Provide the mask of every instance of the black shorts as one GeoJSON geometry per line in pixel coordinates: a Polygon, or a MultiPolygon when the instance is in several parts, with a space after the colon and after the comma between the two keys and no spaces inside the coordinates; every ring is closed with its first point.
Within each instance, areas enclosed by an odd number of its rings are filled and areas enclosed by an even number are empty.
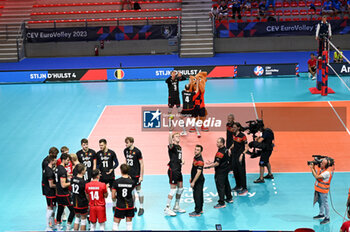
{"type": "Polygon", "coordinates": [[[139,177],[131,177],[135,184],[135,186],[140,186],[141,184],[139,181],[139,177]]]}
{"type": "Polygon", "coordinates": [[[105,179],[101,178],[99,181],[106,184],[106,185],[109,184],[109,186],[111,189],[114,181],[114,179],[105,179]]]}
{"type": "Polygon", "coordinates": [[[121,210],[117,208],[115,210],[114,216],[115,218],[124,219],[125,217],[128,218],[133,218],[134,216],[134,212],[135,214],[134,207],[133,209],[121,210]]]}
{"type": "Polygon", "coordinates": [[[316,72],[316,67],[312,67],[310,68],[312,72],[316,72]]]}
{"type": "Polygon", "coordinates": [[[85,215],[88,214],[88,207],[84,208],[75,208],[74,206],[74,212],[77,214],[85,215]]]}
{"type": "Polygon", "coordinates": [[[193,111],[193,117],[195,117],[195,118],[199,116],[200,117],[205,117],[205,107],[201,108],[197,107],[195,107],[193,111]]]}
{"type": "Polygon", "coordinates": [[[173,108],[175,105],[178,109],[180,106],[180,102],[179,95],[177,96],[169,96],[168,99],[168,106],[169,108],[173,108]]]}
{"type": "Polygon", "coordinates": [[[262,166],[263,167],[268,165],[269,163],[269,159],[272,153],[272,150],[265,150],[261,152],[260,160],[259,162],[259,166],[262,166]]]}
{"type": "Polygon", "coordinates": [[[168,169],[168,173],[169,181],[170,184],[177,185],[179,181],[180,182],[183,182],[183,177],[181,172],[179,171],[174,171],[170,169],[168,169]]]}
{"type": "Polygon", "coordinates": [[[56,196],[46,196],[46,200],[47,204],[48,207],[52,207],[56,206],[56,196]]]}
{"type": "Polygon", "coordinates": [[[56,196],[56,200],[58,205],[68,206],[72,206],[72,204],[70,196],[56,196]]]}
{"type": "Polygon", "coordinates": [[[184,117],[193,117],[193,109],[187,110],[183,109],[180,114],[184,117]]]}

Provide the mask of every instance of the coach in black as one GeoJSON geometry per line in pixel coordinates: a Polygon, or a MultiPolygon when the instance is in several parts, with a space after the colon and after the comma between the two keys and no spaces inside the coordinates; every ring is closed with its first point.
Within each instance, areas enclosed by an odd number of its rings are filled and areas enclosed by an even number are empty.
{"type": "Polygon", "coordinates": [[[194,150],[195,155],[193,161],[191,172],[191,176],[190,183],[191,187],[193,190],[193,196],[195,204],[195,211],[189,214],[189,216],[193,217],[197,217],[200,216],[203,211],[203,204],[204,200],[203,193],[203,188],[205,180],[203,173],[204,162],[202,156],[203,147],[200,145],[196,145],[195,148],[195,152],[194,150]]]}
{"type": "Polygon", "coordinates": [[[228,179],[229,167],[229,159],[228,152],[225,146],[224,147],[225,142],[225,138],[219,137],[217,141],[218,152],[216,153],[214,162],[207,162],[208,167],[207,165],[205,168],[210,168],[215,167],[215,179],[216,187],[218,192],[219,198],[218,204],[213,207],[215,208],[222,208],[226,207],[225,201],[228,203],[233,203],[233,199],[232,197],[230,184],[228,179]]]}

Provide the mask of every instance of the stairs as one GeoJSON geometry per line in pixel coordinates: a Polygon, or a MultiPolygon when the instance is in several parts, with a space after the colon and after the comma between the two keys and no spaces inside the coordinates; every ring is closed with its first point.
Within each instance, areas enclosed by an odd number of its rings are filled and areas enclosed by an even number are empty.
{"type": "Polygon", "coordinates": [[[214,49],[212,23],[209,19],[209,11],[212,5],[212,0],[182,0],[182,7],[181,32],[180,57],[210,57],[214,56],[214,49]]]}
{"type": "MultiPolygon", "coordinates": [[[[18,62],[17,45],[17,38],[20,32],[21,25],[24,20],[29,20],[31,11],[35,0],[6,0],[4,3],[4,7],[2,10],[0,18],[0,62],[18,62]]],[[[23,40],[19,40],[19,48],[22,48],[23,44],[23,40]]]]}

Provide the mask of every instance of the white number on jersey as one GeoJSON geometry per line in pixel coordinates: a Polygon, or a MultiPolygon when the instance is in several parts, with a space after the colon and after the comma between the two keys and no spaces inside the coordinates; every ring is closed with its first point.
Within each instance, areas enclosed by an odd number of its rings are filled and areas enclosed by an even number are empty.
{"type": "Polygon", "coordinates": [[[54,174],[55,175],[56,183],[58,183],[58,175],[56,171],[54,174]]]}
{"type": "Polygon", "coordinates": [[[186,96],[185,98],[185,102],[189,103],[190,101],[190,100],[189,96],[186,96]]]}
{"type": "Polygon", "coordinates": [[[89,168],[91,167],[91,161],[85,161],[83,162],[86,167],[89,168]]]}
{"type": "Polygon", "coordinates": [[[79,194],[79,185],[75,184],[73,184],[72,187],[72,192],[75,194],[79,194]]]}
{"type": "Polygon", "coordinates": [[[133,166],[133,159],[127,159],[127,165],[132,166],[133,166]]]}
{"type": "Polygon", "coordinates": [[[99,196],[98,191],[92,191],[91,193],[90,191],[91,199],[92,200],[99,200],[99,196]]]}
{"type": "Polygon", "coordinates": [[[123,189],[122,190],[122,197],[126,197],[128,192],[126,191],[129,191],[125,188],[123,189]]]}
{"type": "Polygon", "coordinates": [[[102,161],[103,167],[106,168],[108,167],[108,161],[102,161]]]}

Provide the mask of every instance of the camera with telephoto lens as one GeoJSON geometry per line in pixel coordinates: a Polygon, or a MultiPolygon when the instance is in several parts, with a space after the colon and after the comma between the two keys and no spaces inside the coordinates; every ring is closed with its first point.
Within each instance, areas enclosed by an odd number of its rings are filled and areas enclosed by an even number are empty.
{"type": "Polygon", "coordinates": [[[252,120],[245,122],[249,125],[246,127],[242,127],[243,130],[246,131],[248,130],[247,134],[253,134],[253,136],[264,127],[263,120],[258,119],[256,120],[252,120]]]}
{"type": "Polygon", "coordinates": [[[328,167],[330,167],[334,165],[334,159],[330,157],[326,156],[318,155],[313,155],[314,160],[312,161],[307,161],[307,165],[315,164],[313,165],[317,166],[321,166],[320,165],[324,159],[327,159],[328,161],[328,167]]]}

